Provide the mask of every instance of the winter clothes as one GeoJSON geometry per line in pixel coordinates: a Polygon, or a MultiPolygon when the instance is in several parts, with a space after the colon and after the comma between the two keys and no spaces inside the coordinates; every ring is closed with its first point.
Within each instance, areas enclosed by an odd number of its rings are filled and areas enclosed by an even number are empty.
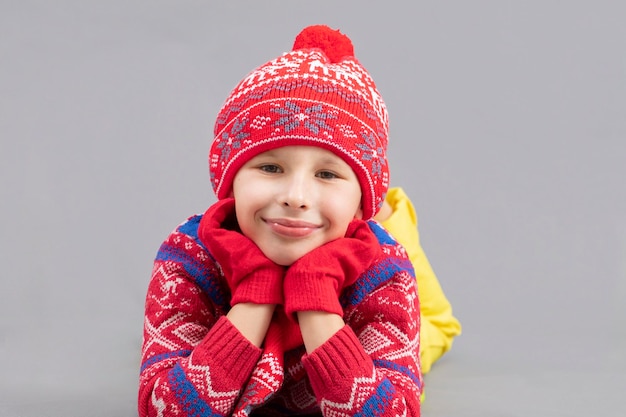
{"type": "MultiPolygon", "coordinates": [[[[244,338],[225,316],[229,309],[232,295],[223,271],[241,269],[247,272],[236,278],[245,283],[244,299],[249,299],[256,286],[249,284],[255,272],[249,266],[259,261],[258,254],[234,258],[210,253],[201,235],[206,232],[203,226],[225,218],[225,213],[209,209],[206,214],[191,217],[169,236],[158,251],[146,299],[144,335],[139,395],[139,416],[274,416],[302,414],[328,416],[419,416],[422,381],[419,356],[419,305],[414,271],[405,250],[375,221],[362,222],[366,227],[357,231],[361,241],[372,242],[377,248],[371,262],[365,262],[365,257],[371,256],[372,247],[366,248],[364,257],[348,261],[360,270],[339,293],[338,299],[346,325],[312,353],[307,355],[297,333],[299,329],[279,306],[276,311],[261,350],[244,338]]],[[[261,267],[270,285],[274,289],[272,268],[261,267]]],[[[306,261],[306,268],[314,272],[317,263],[306,261]]],[[[297,296],[284,293],[286,303],[297,296]]],[[[308,278],[300,269],[296,278],[308,278]]]]}

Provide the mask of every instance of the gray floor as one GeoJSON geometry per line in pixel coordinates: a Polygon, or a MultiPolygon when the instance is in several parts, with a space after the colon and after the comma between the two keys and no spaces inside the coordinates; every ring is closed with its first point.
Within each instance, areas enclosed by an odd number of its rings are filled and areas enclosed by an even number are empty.
{"type": "Polygon", "coordinates": [[[154,255],[162,239],[186,216],[199,212],[214,201],[208,180],[207,153],[214,116],[231,88],[247,71],[290,48],[296,33],[307,24],[324,23],[340,28],[354,39],[358,59],[370,70],[388,104],[391,120],[390,155],[393,185],[403,186],[416,203],[425,249],[464,327],[451,352],[428,374],[424,416],[625,416],[623,393],[626,386],[626,107],[626,7],[622,1],[496,1],[368,2],[354,1],[282,2],[134,1],[0,1],[0,205],[3,221],[0,242],[0,416],[134,416],[144,296],[154,255]]]}

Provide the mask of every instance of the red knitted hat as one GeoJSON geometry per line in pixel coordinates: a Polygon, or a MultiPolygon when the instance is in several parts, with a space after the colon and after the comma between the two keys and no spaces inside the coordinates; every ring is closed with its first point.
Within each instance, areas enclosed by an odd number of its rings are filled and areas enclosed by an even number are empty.
{"type": "Polygon", "coordinates": [[[386,153],[388,138],[388,116],[384,102],[371,77],[354,56],[353,45],[347,36],[324,25],[306,27],[295,39],[293,50],[260,66],[245,77],[234,89],[226,100],[218,115],[214,129],[215,138],[210,151],[209,160],[212,186],[219,200],[230,196],[234,175],[242,165],[258,154],[279,147],[293,145],[318,146],[333,152],[350,165],[357,176],[361,186],[364,220],[373,217],[382,205],[389,185],[389,175],[386,153]]]}

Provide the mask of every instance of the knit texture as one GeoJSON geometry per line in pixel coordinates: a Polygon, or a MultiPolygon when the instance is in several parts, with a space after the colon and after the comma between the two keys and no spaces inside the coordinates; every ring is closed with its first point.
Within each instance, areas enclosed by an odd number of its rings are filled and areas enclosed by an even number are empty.
{"type": "Polygon", "coordinates": [[[234,177],[240,167],[257,154],[282,146],[299,145],[317,146],[329,150],[342,158],[355,172],[361,186],[364,218],[369,219],[380,209],[389,185],[389,174],[386,153],[388,141],[388,117],[385,104],[372,78],[355,57],[351,41],[346,35],[322,25],[307,27],[296,37],[293,50],[256,68],[237,85],[227,98],[216,119],[209,161],[212,185],[219,200],[230,196],[234,177]]]}
{"type": "Polygon", "coordinates": [[[139,394],[139,416],[247,416],[253,411],[269,416],[302,414],[332,416],[419,416],[422,379],[419,358],[419,306],[413,269],[404,251],[377,222],[366,222],[381,245],[383,256],[367,268],[339,295],[346,326],[311,354],[306,355],[295,327],[284,326],[284,316],[273,321],[263,349],[259,349],[244,338],[225,316],[230,306],[230,291],[222,270],[197,235],[204,216],[193,216],[174,231],[162,245],[157,254],[146,300],[139,394]]]}

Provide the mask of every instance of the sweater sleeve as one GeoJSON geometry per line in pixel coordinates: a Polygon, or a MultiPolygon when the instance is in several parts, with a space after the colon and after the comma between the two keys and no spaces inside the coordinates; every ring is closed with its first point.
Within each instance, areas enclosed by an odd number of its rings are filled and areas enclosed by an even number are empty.
{"type": "Polygon", "coordinates": [[[410,269],[404,269],[383,262],[371,268],[364,278],[357,281],[357,287],[346,310],[346,325],[326,342],[314,351],[303,357],[303,363],[322,412],[323,416],[346,415],[393,416],[403,415],[415,417],[420,415],[420,398],[422,381],[418,350],[419,346],[419,306],[415,279],[410,269]],[[385,280],[381,285],[376,285],[376,280],[385,280]]]}
{"type": "Polygon", "coordinates": [[[420,353],[423,373],[429,372],[432,364],[451,348],[454,337],[461,333],[461,325],[453,314],[451,305],[445,295],[420,243],[418,228],[417,216],[414,207],[405,192],[400,188],[392,188],[387,195],[386,200],[392,208],[393,214],[381,223],[397,241],[404,246],[415,270],[420,300],[421,319],[421,336],[420,353]]]}
{"type": "Polygon", "coordinates": [[[185,233],[198,228],[188,222],[180,226],[163,244],[157,254],[146,297],[138,408],[140,417],[155,416],[230,415],[243,387],[261,354],[260,350],[245,339],[223,314],[224,294],[217,277],[219,273],[211,258],[195,236],[185,233]]]}

